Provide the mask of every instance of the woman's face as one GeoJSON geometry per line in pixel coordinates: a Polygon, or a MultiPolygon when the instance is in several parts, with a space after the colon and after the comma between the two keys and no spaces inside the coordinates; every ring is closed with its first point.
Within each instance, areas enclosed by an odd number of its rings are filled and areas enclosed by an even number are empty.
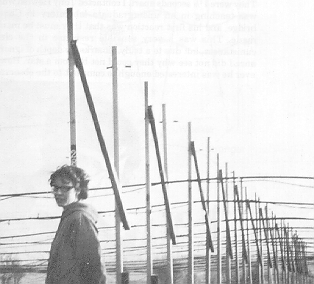
{"type": "Polygon", "coordinates": [[[54,195],[56,202],[59,207],[64,207],[70,204],[78,201],[78,195],[79,193],[75,188],[72,182],[67,180],[63,179],[57,177],[51,184],[54,195]]]}

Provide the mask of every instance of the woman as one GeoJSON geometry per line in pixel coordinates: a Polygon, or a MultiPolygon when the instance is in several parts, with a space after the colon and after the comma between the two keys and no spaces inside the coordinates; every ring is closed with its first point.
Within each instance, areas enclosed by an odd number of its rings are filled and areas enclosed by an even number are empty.
{"type": "Polygon", "coordinates": [[[96,225],[97,219],[97,212],[90,206],[80,201],[88,197],[88,179],[84,171],[78,167],[65,165],[55,171],[50,177],[50,183],[56,202],[59,207],[63,207],[63,211],[58,229],[51,246],[50,255],[47,270],[46,284],[102,284],[106,283],[106,278],[101,260],[101,252],[96,225]]]}

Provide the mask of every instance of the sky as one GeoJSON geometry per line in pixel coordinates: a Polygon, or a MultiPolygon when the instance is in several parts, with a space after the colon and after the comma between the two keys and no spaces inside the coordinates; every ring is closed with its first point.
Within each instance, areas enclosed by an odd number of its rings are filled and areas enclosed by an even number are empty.
{"type": "MultiPolygon", "coordinates": [[[[174,1],[132,1],[124,0],[114,1],[86,0],[58,1],[3,0],[0,4],[0,138],[0,194],[49,191],[48,175],[59,166],[69,162],[70,146],[67,35],[66,8],[73,7],[74,34],[109,152],[113,155],[112,95],[111,49],[117,45],[120,143],[120,180],[123,185],[145,183],[144,96],[144,81],[149,83],[149,103],[153,109],[160,141],[162,146],[162,103],[167,109],[168,163],[170,180],[187,179],[188,122],[191,122],[192,138],[195,142],[202,177],[206,177],[207,140],[210,136],[210,173],[214,178],[217,167],[217,153],[219,153],[220,168],[224,170],[227,162],[229,177],[234,171],[236,176],[313,176],[314,160],[314,134],[312,130],[314,98],[312,94],[314,86],[314,36],[313,1],[246,1],[190,1],[186,0],[174,1]]],[[[78,165],[87,170],[91,178],[91,187],[110,186],[108,175],[99,146],[77,69],[75,77],[78,165]]],[[[256,194],[261,200],[293,202],[314,202],[313,182],[300,180],[270,181],[245,182],[249,197],[253,199],[256,194]]],[[[41,199],[12,198],[1,201],[1,218],[17,218],[23,216],[48,216],[61,214],[51,198],[41,199]]],[[[275,214],[284,215],[313,216],[313,208],[308,210],[274,207],[275,214]]],[[[127,206],[142,206],[145,201],[145,191],[141,200],[136,194],[125,198],[127,206]]],[[[159,181],[153,144],[151,139],[151,155],[152,181],[159,181]]],[[[174,203],[184,197],[177,190],[184,190],[181,185],[170,190],[169,194],[174,203]]],[[[113,202],[104,205],[92,199],[92,203],[100,210],[113,208],[113,202]]],[[[39,231],[35,221],[31,226],[25,225],[25,231],[39,231]]],[[[0,225],[13,233],[17,230],[5,222],[0,225]]],[[[154,202],[162,201],[161,188],[154,198],[154,202]]],[[[54,231],[57,223],[42,226],[54,231]]],[[[312,231],[303,236],[313,235],[312,231]]],[[[180,211],[176,216],[180,219],[180,211]]]]}

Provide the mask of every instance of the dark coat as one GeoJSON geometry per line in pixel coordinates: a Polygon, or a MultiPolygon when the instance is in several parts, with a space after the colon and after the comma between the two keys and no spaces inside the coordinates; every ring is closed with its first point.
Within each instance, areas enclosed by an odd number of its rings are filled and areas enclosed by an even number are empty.
{"type": "Polygon", "coordinates": [[[87,204],[77,202],[71,204],[64,208],[59,226],[51,246],[50,256],[47,271],[46,284],[105,284],[106,280],[105,271],[101,261],[101,252],[96,225],[97,219],[97,212],[87,204]]]}

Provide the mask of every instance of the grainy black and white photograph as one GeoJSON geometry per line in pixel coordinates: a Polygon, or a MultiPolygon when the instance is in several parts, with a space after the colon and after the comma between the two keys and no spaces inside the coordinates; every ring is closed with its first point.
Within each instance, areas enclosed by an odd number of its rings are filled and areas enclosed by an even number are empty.
{"type": "Polygon", "coordinates": [[[150,0],[0,0],[0,283],[5,284],[292,284],[312,284],[314,280],[314,2],[290,0],[150,0]]]}

